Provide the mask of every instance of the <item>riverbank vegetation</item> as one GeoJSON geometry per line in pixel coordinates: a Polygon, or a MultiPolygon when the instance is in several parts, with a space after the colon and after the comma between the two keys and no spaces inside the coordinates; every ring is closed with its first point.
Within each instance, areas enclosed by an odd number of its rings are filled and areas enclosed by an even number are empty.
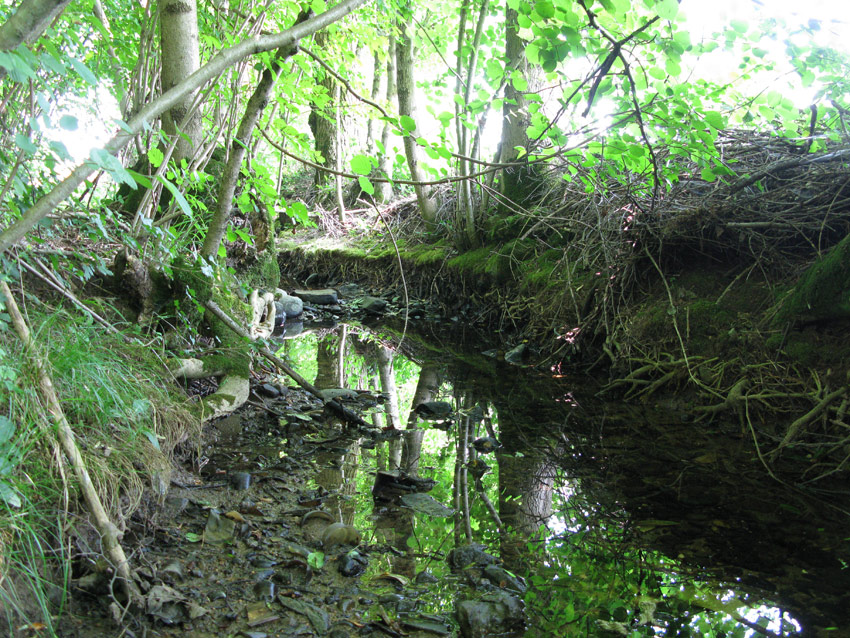
{"type": "MultiPolygon", "coordinates": [[[[71,572],[71,556],[93,561],[116,545],[130,515],[165,492],[174,454],[191,455],[203,422],[246,402],[256,359],[287,369],[263,341],[271,332],[277,291],[283,282],[360,283],[386,291],[407,309],[415,299],[435,302],[443,319],[494,334],[502,353],[523,346],[521,363],[556,376],[580,369],[603,381],[600,394],[687,413],[697,428],[731,424],[754,449],[766,476],[826,498],[845,494],[850,396],[850,345],[844,337],[850,318],[849,56],[835,47],[833,16],[813,16],[799,23],[757,13],[702,29],[695,4],[664,0],[625,1],[463,0],[420,6],[407,2],[284,3],[96,0],[91,7],[53,0],[24,0],[0,5],[0,255],[5,288],[0,317],[0,590],[9,625],[50,628],[71,572]],[[195,404],[173,390],[173,378],[214,374],[219,393],[195,404]],[[85,514],[99,502],[104,518],[85,514]]],[[[139,596],[117,565],[117,587],[131,601],[139,596]]]]}

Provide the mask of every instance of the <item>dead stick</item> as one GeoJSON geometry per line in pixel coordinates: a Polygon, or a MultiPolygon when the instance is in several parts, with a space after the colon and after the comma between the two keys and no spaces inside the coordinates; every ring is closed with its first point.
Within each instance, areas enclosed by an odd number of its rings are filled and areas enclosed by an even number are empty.
{"type": "MultiPolygon", "coordinates": [[[[300,386],[318,398],[325,400],[318,388],[303,378],[299,374],[273,353],[265,345],[259,348],[260,353],[296,382],[300,386]]],[[[203,305],[229,328],[241,337],[251,340],[250,334],[240,326],[213,301],[209,300],[203,305]]],[[[325,403],[327,407],[347,421],[369,428],[374,427],[335,400],[330,400],[325,403]]]]}
{"type": "Polygon", "coordinates": [[[6,282],[0,280],[0,290],[5,298],[6,306],[16,331],[32,361],[35,366],[42,394],[47,403],[47,408],[56,422],[58,437],[64,451],[71,463],[88,508],[94,519],[94,525],[101,535],[104,552],[111,559],[125,593],[131,602],[137,603],[141,602],[141,594],[132,578],[128,561],[118,539],[119,531],[109,518],[93,484],[82,457],[76,444],[73,432],[64,414],[50,377],[43,362],[38,354],[25,321],[6,282]]]}

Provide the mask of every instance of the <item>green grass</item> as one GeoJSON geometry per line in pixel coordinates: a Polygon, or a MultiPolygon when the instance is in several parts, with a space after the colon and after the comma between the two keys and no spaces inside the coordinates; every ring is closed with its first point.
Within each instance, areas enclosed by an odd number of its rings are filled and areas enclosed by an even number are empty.
{"type": "MultiPolygon", "coordinates": [[[[47,366],[65,415],[73,430],[95,487],[113,521],[128,520],[158,472],[169,466],[174,446],[200,425],[182,404],[187,400],[166,377],[162,363],[148,344],[129,344],[85,320],[62,311],[52,311],[31,302],[28,315],[34,343],[47,366]]],[[[0,439],[0,510],[0,630],[35,623],[44,623],[45,635],[56,636],[55,619],[62,614],[71,558],[65,553],[76,533],[91,536],[86,512],[77,499],[78,493],[68,461],[57,450],[52,419],[46,410],[33,367],[12,330],[0,330],[0,439]]]]}

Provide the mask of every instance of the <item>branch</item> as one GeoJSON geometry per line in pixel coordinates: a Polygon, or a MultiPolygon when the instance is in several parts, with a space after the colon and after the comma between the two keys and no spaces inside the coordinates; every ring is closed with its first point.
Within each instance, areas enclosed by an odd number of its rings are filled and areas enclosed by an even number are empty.
{"type": "Polygon", "coordinates": [[[380,112],[383,116],[387,118],[391,117],[382,106],[370,99],[361,96],[351,87],[350,83],[335,71],[322,59],[310,50],[302,46],[298,46],[298,50],[306,54],[318,63],[331,75],[346,88],[347,91],[358,100],[371,106],[380,112]]]}
{"type": "MultiPolygon", "coordinates": [[[[301,39],[316,32],[339,20],[368,0],[344,0],[340,4],[309,20],[277,34],[251,37],[230,48],[222,50],[207,63],[179,84],[146,105],[122,127],[122,131],[109,140],[103,149],[114,156],[152,121],[164,112],[180,103],[187,96],[230,67],[256,54],[294,45],[301,39]]],[[[73,193],[73,192],[96,168],[92,163],[86,162],[78,167],[66,178],[40,199],[18,220],[0,233],[0,253],[5,252],[8,248],[21,239],[42,219],[73,193]]]]}

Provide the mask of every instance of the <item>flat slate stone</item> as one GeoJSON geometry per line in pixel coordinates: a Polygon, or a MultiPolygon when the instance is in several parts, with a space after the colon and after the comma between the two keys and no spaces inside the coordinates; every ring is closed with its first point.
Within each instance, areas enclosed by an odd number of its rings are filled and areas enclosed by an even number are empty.
{"type": "Polygon", "coordinates": [[[320,289],[316,290],[297,290],[293,291],[293,295],[300,298],[305,303],[321,305],[329,305],[336,304],[338,300],[337,292],[332,289],[320,289]]]}

